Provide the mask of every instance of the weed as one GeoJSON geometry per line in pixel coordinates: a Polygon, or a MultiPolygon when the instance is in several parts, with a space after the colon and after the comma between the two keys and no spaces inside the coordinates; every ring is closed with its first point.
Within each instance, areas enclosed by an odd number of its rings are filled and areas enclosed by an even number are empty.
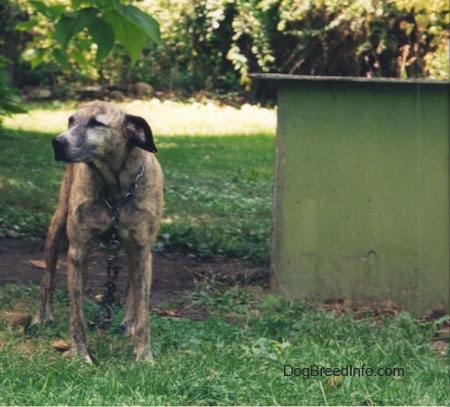
{"type": "MultiPolygon", "coordinates": [[[[337,316],[332,313],[315,310],[303,301],[288,302],[277,297],[263,298],[258,292],[237,287],[227,287],[210,280],[182,299],[184,308],[204,306],[204,318],[196,321],[185,318],[166,318],[151,314],[152,344],[156,360],[155,364],[133,363],[132,342],[115,328],[107,332],[92,329],[88,330],[89,344],[98,364],[93,367],[73,359],[65,358],[50,348],[51,341],[61,338],[67,340],[68,333],[67,320],[68,316],[67,293],[59,291],[55,298],[55,323],[39,329],[32,334],[24,334],[20,327],[4,323],[0,324],[0,404],[124,405],[129,404],[162,405],[225,405],[304,405],[338,404],[443,405],[449,400],[447,361],[429,349],[430,324],[422,324],[406,313],[384,319],[383,324],[374,324],[371,318],[356,320],[350,315],[337,316]],[[319,375],[317,368],[338,368],[343,373],[335,376],[324,370],[319,375]],[[393,368],[402,368],[396,375],[380,375],[380,369],[393,374],[393,368]],[[364,369],[365,374],[348,374],[350,368],[364,369]],[[369,375],[370,369],[378,374],[369,375]]],[[[0,302],[2,309],[31,311],[37,303],[38,290],[14,286],[0,287],[0,302]]]]}

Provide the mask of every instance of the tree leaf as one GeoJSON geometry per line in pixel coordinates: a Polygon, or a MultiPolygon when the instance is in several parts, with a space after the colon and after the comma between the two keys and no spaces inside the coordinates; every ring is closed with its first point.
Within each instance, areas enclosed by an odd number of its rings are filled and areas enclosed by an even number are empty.
{"type": "Polygon", "coordinates": [[[32,57],[30,60],[31,68],[34,69],[45,60],[46,54],[46,50],[42,49],[35,49],[33,53],[32,52],[32,57]]]}
{"type": "Polygon", "coordinates": [[[75,13],[69,13],[63,14],[59,20],[55,25],[55,37],[62,47],[64,52],[67,47],[69,42],[72,37],[79,32],[90,25],[95,18],[98,12],[97,9],[90,7],[79,10],[79,11],[75,13]]]}
{"type": "Polygon", "coordinates": [[[139,30],[143,32],[147,37],[157,44],[161,44],[159,25],[157,21],[152,17],[135,6],[129,5],[118,8],[118,12],[124,17],[139,30]]]}
{"type": "Polygon", "coordinates": [[[105,18],[113,28],[117,41],[121,43],[130,56],[132,65],[136,62],[142,50],[145,46],[147,41],[147,36],[140,30],[135,27],[138,27],[127,18],[115,10],[111,10],[105,14],[105,18]]]}
{"type": "Polygon", "coordinates": [[[97,62],[98,62],[105,58],[110,52],[114,45],[115,41],[115,35],[114,30],[110,23],[104,19],[97,17],[91,22],[88,28],[89,32],[92,37],[98,48],[96,58],[97,62]]]}
{"type": "Polygon", "coordinates": [[[158,22],[149,15],[145,13],[136,7],[129,5],[110,10],[105,13],[105,18],[113,27],[116,39],[122,44],[130,56],[132,64],[135,64],[142,50],[145,46],[148,40],[150,40],[157,44],[161,43],[159,27],[158,22]]]}
{"type": "Polygon", "coordinates": [[[70,40],[74,34],[75,24],[76,22],[74,17],[70,17],[64,14],[58,21],[55,25],[55,38],[59,43],[64,50],[66,49],[68,44],[70,40]]]}
{"type": "Polygon", "coordinates": [[[59,17],[65,10],[65,6],[63,5],[47,5],[42,1],[31,0],[30,3],[36,10],[37,11],[42,14],[46,17],[50,19],[55,19],[59,17]]]}
{"type": "MultiPolygon", "coordinates": [[[[70,69],[70,65],[68,61],[67,60],[65,52],[61,52],[63,51],[59,48],[54,48],[52,52],[53,56],[59,65],[64,69],[70,69]]],[[[39,63],[42,62],[41,60],[39,63]]]]}

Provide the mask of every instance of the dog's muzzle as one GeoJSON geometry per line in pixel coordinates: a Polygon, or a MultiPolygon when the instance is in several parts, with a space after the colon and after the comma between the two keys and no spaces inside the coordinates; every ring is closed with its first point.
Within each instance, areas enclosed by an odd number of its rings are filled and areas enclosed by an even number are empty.
{"type": "Polygon", "coordinates": [[[59,161],[63,161],[67,160],[67,152],[69,143],[68,142],[66,138],[59,136],[60,137],[53,138],[52,141],[53,148],[54,152],[54,156],[55,160],[59,161]]]}

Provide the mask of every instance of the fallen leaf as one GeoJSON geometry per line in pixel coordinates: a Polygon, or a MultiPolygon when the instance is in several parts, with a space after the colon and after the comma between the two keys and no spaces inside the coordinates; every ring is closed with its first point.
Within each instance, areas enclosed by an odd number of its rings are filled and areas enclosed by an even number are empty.
{"type": "Polygon", "coordinates": [[[340,382],[342,378],[342,375],[335,375],[337,376],[332,376],[327,380],[326,384],[326,388],[329,390],[331,390],[335,388],[340,382]]]}
{"type": "Polygon", "coordinates": [[[67,344],[64,340],[60,339],[61,340],[54,341],[52,344],[53,348],[58,351],[61,352],[65,352],[70,350],[71,346],[67,344]]]}
{"type": "Polygon", "coordinates": [[[159,315],[161,316],[172,317],[181,317],[181,313],[180,310],[176,309],[168,309],[152,308],[152,312],[153,311],[159,315]]]}
{"type": "Polygon", "coordinates": [[[33,265],[35,267],[41,269],[45,269],[46,267],[45,262],[42,260],[29,260],[29,263],[33,265]]]}

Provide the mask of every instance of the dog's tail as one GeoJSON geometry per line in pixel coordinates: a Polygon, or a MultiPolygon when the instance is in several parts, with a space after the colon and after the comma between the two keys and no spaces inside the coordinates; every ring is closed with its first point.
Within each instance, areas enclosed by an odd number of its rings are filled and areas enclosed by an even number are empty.
{"type": "Polygon", "coordinates": [[[59,195],[59,200],[57,209],[55,212],[51,221],[45,245],[45,252],[44,252],[47,271],[54,275],[56,268],[59,253],[62,243],[67,240],[66,228],[69,204],[70,189],[72,185],[74,170],[74,164],[68,164],[63,179],[59,195]]]}

